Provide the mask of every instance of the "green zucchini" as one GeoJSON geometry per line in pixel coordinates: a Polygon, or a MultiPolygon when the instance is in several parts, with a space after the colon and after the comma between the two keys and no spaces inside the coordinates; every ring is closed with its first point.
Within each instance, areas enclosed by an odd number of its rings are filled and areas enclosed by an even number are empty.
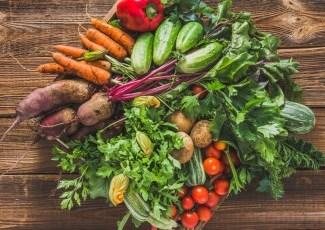
{"type": "Polygon", "coordinates": [[[179,71],[183,73],[197,73],[204,70],[213,64],[217,62],[219,58],[222,54],[223,46],[217,42],[213,42],[205,45],[201,48],[193,52],[186,55],[179,61],[178,66],[179,71]]]}
{"type": "Polygon", "coordinates": [[[202,154],[202,150],[198,148],[196,148],[195,147],[193,156],[189,162],[185,164],[185,169],[188,176],[188,180],[187,180],[186,184],[191,187],[204,184],[206,180],[206,175],[203,167],[202,154]]]}
{"type": "Polygon", "coordinates": [[[204,29],[202,25],[200,23],[196,22],[190,22],[183,26],[183,27],[179,33],[177,38],[176,45],[176,49],[181,53],[185,53],[194,47],[203,39],[204,29]]]}
{"type": "Polygon", "coordinates": [[[146,221],[149,216],[149,212],[147,211],[149,208],[139,201],[139,199],[138,195],[134,193],[126,192],[124,195],[124,202],[126,206],[130,212],[132,216],[141,222],[142,222],[146,221]]]}
{"type": "Polygon", "coordinates": [[[281,111],[281,116],[286,119],[285,126],[287,130],[296,134],[305,134],[311,131],[315,126],[316,120],[315,115],[311,109],[304,105],[298,103],[287,101],[286,100],[285,105],[281,111]]]}
{"type": "Polygon", "coordinates": [[[153,34],[148,32],[141,35],[137,40],[133,49],[133,51],[131,57],[131,64],[136,73],[140,75],[143,75],[149,72],[152,63],[153,49],[153,44],[154,36],[153,34]]]}
{"type": "Polygon", "coordinates": [[[181,28],[181,24],[179,21],[173,22],[169,19],[167,19],[163,21],[163,22],[158,28],[156,31],[154,39],[153,52],[153,61],[155,65],[160,66],[164,64],[169,60],[174,49],[177,37],[179,32],[181,28]]]}

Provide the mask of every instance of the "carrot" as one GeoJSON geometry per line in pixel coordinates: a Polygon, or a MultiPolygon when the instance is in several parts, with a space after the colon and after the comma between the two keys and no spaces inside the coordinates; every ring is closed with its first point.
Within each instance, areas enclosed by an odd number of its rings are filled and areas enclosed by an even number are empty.
{"type": "Polygon", "coordinates": [[[91,41],[83,35],[81,34],[79,35],[80,39],[86,48],[90,49],[90,50],[94,51],[107,50],[102,46],[97,44],[91,41]]]}
{"type": "Polygon", "coordinates": [[[109,37],[103,33],[95,29],[88,29],[86,34],[87,34],[88,39],[89,39],[99,45],[103,46],[108,52],[108,54],[118,59],[119,60],[121,60],[127,56],[127,51],[120,45],[114,41],[109,37]]]}
{"type": "Polygon", "coordinates": [[[60,65],[56,63],[47,63],[49,64],[45,64],[38,66],[38,68],[34,71],[41,73],[59,74],[61,74],[65,73],[65,68],[60,65]]]}
{"type": "Polygon", "coordinates": [[[53,53],[53,57],[56,62],[60,65],[64,67],[68,72],[73,73],[86,80],[98,85],[104,85],[108,83],[109,83],[111,75],[110,73],[104,70],[94,66],[76,61],[67,57],[62,54],[58,53],[53,53]]]}
{"type": "Polygon", "coordinates": [[[80,48],[69,46],[61,45],[57,45],[53,47],[55,48],[55,49],[65,55],[70,56],[74,58],[79,58],[83,56],[87,51],[87,50],[80,48]]]}
{"type": "Polygon", "coordinates": [[[111,67],[111,63],[107,61],[102,60],[99,60],[91,62],[89,61],[90,62],[84,61],[79,61],[82,63],[89,64],[89,65],[97,67],[107,71],[109,71],[111,67]]]}
{"type": "Polygon", "coordinates": [[[116,42],[123,46],[127,51],[130,55],[131,53],[135,43],[134,39],[129,35],[120,29],[102,21],[98,19],[94,19],[94,17],[91,21],[92,25],[100,31],[110,37],[116,42]]]}

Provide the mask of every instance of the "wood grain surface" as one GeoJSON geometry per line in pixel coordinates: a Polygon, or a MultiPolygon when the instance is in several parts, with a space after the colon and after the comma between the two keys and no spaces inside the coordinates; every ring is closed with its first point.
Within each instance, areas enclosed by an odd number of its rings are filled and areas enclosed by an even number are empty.
{"type": "MultiPolygon", "coordinates": [[[[60,0],[0,0],[0,133],[3,133],[13,120],[17,103],[35,88],[46,86],[54,77],[49,75],[43,76],[22,68],[13,57],[17,59],[26,68],[32,70],[41,64],[51,61],[50,57],[53,45],[62,44],[81,45],[78,41],[78,32],[83,32],[83,27],[90,27],[87,13],[92,17],[102,18],[113,4],[115,0],[76,0],[72,1],[60,0]]],[[[70,212],[59,210],[59,190],[53,194],[59,175],[59,170],[51,160],[51,146],[56,143],[44,141],[31,146],[34,137],[33,122],[27,122],[14,129],[5,141],[0,144],[0,174],[15,165],[8,175],[0,177],[0,229],[107,229],[117,229],[115,224],[125,212],[124,207],[109,208],[104,200],[89,201],[85,205],[70,212]],[[24,159],[15,164],[24,154],[24,159]]],[[[304,103],[312,107],[317,117],[317,126],[313,132],[303,137],[317,146],[320,150],[325,151],[325,43],[324,39],[325,31],[325,0],[234,0],[234,11],[251,11],[258,29],[278,35],[283,41],[279,52],[284,59],[292,57],[300,62],[300,73],[293,76],[298,84],[305,89],[304,103]]],[[[318,173],[310,171],[301,171],[285,181],[286,197],[279,201],[274,201],[266,195],[254,192],[255,184],[239,195],[226,201],[211,222],[207,225],[205,229],[325,229],[325,169],[318,173]]],[[[214,6],[219,2],[211,0],[206,2],[214,6]]],[[[134,229],[128,224],[127,230],[134,229]]],[[[147,225],[141,229],[150,229],[147,225]]]]}

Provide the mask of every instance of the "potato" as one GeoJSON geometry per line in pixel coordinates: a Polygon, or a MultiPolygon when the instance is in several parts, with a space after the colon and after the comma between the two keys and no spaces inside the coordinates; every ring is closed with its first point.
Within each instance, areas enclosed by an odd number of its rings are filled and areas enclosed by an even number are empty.
{"type": "Polygon", "coordinates": [[[199,148],[204,148],[208,146],[212,143],[213,139],[213,136],[209,129],[210,123],[210,122],[206,120],[202,120],[197,123],[194,126],[192,130],[190,135],[192,139],[195,146],[199,148]]]}
{"type": "Polygon", "coordinates": [[[178,150],[174,150],[171,155],[182,164],[187,163],[192,157],[194,153],[194,145],[192,140],[189,135],[184,132],[178,132],[179,135],[183,138],[185,143],[184,147],[178,150]]]}
{"type": "Polygon", "coordinates": [[[181,132],[190,133],[190,132],[196,121],[194,119],[187,117],[184,113],[180,111],[177,111],[173,113],[170,118],[171,123],[175,124],[178,128],[180,133],[181,132]]]}

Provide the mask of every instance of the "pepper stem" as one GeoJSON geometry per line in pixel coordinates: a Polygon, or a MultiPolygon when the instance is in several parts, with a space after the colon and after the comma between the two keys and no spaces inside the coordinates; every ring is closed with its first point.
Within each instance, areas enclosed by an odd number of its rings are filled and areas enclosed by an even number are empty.
{"type": "Polygon", "coordinates": [[[155,4],[149,3],[146,9],[146,15],[151,19],[155,18],[157,15],[157,6],[155,4]]]}

